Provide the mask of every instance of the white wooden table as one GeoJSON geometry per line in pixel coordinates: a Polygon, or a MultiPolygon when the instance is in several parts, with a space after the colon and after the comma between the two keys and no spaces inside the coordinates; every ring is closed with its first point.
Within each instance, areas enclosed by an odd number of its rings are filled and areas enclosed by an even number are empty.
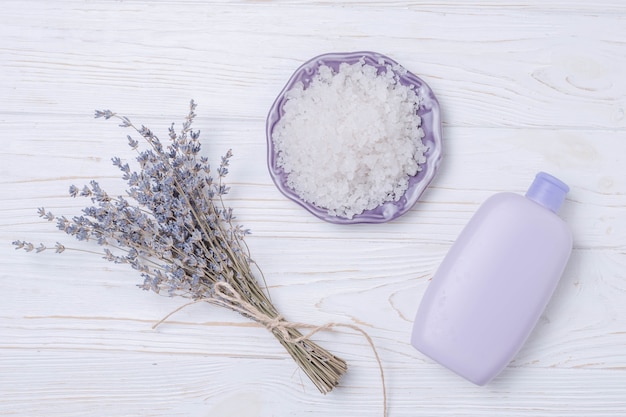
{"type": "Polygon", "coordinates": [[[364,339],[351,331],[316,334],[317,342],[347,360],[350,368],[340,387],[325,397],[318,393],[268,332],[231,312],[206,305],[191,306],[154,331],[150,325],[186,301],[143,292],[135,287],[142,279],[133,271],[87,254],[29,254],[12,249],[14,239],[72,244],[72,240],[38,217],[35,210],[42,205],[58,214],[77,215],[86,201],[67,197],[68,186],[96,179],[111,193],[122,192],[123,184],[110,156],[130,157],[123,131],[113,123],[93,119],[93,109],[112,109],[165,135],[171,122],[182,122],[190,98],[196,99],[205,152],[214,162],[230,147],[233,151],[230,200],[240,222],[253,231],[247,242],[267,279],[274,302],[287,318],[319,325],[330,321],[357,324],[371,335],[382,357],[389,394],[389,416],[625,416],[626,404],[626,4],[620,1],[487,1],[483,2],[357,1],[61,1],[4,0],[0,5],[0,289],[0,416],[382,416],[382,399],[376,363],[364,339]],[[440,171],[419,203],[399,220],[383,225],[337,226],[318,220],[278,193],[266,170],[265,118],[270,105],[292,72],[304,61],[323,52],[371,50],[388,55],[425,80],[437,94],[443,110],[445,153],[440,171]],[[503,190],[523,193],[538,170],[548,171],[570,184],[572,190],[561,213],[576,237],[573,255],[555,295],[536,330],[511,365],[488,386],[476,387],[431,362],[408,344],[413,317],[432,274],[467,220],[487,196],[503,190]]]}

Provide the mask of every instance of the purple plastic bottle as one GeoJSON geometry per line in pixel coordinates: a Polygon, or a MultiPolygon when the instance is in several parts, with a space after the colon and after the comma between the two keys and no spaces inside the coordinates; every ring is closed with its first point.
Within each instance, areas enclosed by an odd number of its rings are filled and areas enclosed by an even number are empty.
{"type": "Polygon", "coordinates": [[[572,249],[572,237],[566,223],[556,215],[569,190],[568,186],[549,174],[539,172],[525,196],[511,193],[499,193],[486,200],[469,222],[449,251],[432,280],[419,307],[414,324],[411,344],[421,352],[475,384],[484,385],[499,373],[517,353],[531,332],[545,308],[560,279],[572,249]]]}

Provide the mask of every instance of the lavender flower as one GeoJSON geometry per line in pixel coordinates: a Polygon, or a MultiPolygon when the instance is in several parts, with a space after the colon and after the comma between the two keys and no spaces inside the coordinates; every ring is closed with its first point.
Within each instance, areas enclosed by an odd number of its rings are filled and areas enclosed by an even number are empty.
{"type": "MultiPolygon", "coordinates": [[[[120,171],[128,187],[125,196],[111,196],[94,180],[83,186],[70,185],[69,196],[89,199],[91,204],[82,210],[82,214],[68,218],[64,216],[58,217],[43,208],[38,209],[38,215],[46,221],[56,221],[57,228],[80,241],[92,241],[103,247],[101,254],[106,261],[128,265],[139,273],[143,280],[139,287],[146,290],[199,300],[212,300],[217,304],[233,309],[269,328],[323,394],[332,391],[347,368],[345,362],[320,347],[291,326],[276,326],[284,321],[261,288],[253,272],[253,264],[243,239],[249,231],[234,223],[233,210],[226,207],[222,197],[230,191],[223,181],[227,174],[232,154],[230,150],[222,157],[216,169],[212,169],[206,157],[201,155],[200,132],[192,130],[196,104],[191,100],[189,112],[179,133],[172,124],[168,131],[169,140],[166,145],[147,127],[134,125],[130,119],[108,110],[96,111],[95,118],[118,119],[121,127],[131,129],[149,145],[143,150],[139,148],[140,141],[128,135],[128,146],[137,152],[137,171],[119,157],[113,157],[112,162],[120,171]]],[[[57,254],[71,249],[57,242],[54,248],[18,240],[13,243],[19,250],[42,252],[52,248],[57,254]]]]}

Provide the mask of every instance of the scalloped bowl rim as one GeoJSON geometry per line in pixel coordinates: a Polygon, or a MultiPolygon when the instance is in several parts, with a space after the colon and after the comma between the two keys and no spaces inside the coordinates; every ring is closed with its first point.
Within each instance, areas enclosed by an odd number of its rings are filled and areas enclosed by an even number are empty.
{"type": "Polygon", "coordinates": [[[296,70],[278,95],[270,109],[266,122],[267,162],[270,175],[278,190],[289,199],[295,202],[320,219],[334,224],[377,223],[384,223],[395,219],[406,213],[414,206],[433,179],[439,167],[442,157],[442,127],[439,103],[429,86],[420,78],[409,71],[392,59],[379,53],[367,51],[344,53],[330,53],[319,55],[305,62],[296,70]],[[306,88],[320,65],[324,64],[337,70],[340,63],[345,62],[350,64],[358,62],[362,58],[366,63],[381,68],[386,65],[391,65],[392,69],[402,68],[401,73],[395,71],[403,85],[413,84],[422,101],[417,112],[422,119],[421,127],[425,134],[422,140],[429,149],[425,153],[426,161],[420,165],[422,169],[415,176],[409,176],[409,187],[399,201],[388,201],[373,209],[364,211],[350,219],[344,217],[331,215],[326,210],[304,200],[292,189],[286,185],[287,176],[282,168],[277,165],[277,158],[272,137],[273,129],[283,115],[283,105],[286,100],[284,95],[298,82],[303,82],[306,88]]]}

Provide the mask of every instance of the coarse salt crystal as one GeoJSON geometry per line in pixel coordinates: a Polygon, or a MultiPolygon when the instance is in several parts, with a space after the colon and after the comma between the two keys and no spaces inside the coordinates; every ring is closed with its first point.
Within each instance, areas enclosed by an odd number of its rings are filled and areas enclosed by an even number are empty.
{"type": "Polygon", "coordinates": [[[322,64],[306,89],[300,82],[286,93],[286,101],[283,108],[284,114],[274,128],[272,138],[277,154],[277,163],[287,174],[287,186],[295,191],[303,200],[328,211],[330,215],[351,218],[367,210],[373,209],[389,201],[398,201],[408,187],[409,177],[417,174],[425,160],[426,148],[422,142],[421,120],[417,113],[421,101],[412,87],[400,84],[396,73],[399,69],[386,66],[386,72],[360,61],[354,64],[342,63],[337,72],[322,64]]]}

